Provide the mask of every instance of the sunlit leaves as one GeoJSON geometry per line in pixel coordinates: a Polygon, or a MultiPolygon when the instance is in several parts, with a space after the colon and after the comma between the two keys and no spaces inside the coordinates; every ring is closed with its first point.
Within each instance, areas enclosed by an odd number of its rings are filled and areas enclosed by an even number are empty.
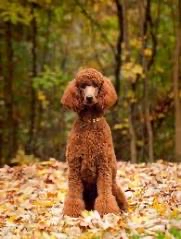
{"type": "Polygon", "coordinates": [[[19,149],[17,152],[16,157],[12,159],[12,163],[18,164],[22,165],[27,164],[38,162],[38,159],[33,155],[26,155],[24,151],[25,150],[19,149]]]}
{"type": "Polygon", "coordinates": [[[36,90],[37,94],[37,98],[41,103],[44,108],[48,108],[47,107],[49,104],[49,98],[53,97],[52,96],[51,92],[58,92],[59,95],[60,93],[60,86],[61,86],[66,83],[67,79],[68,79],[67,75],[61,72],[59,68],[55,67],[55,69],[51,70],[48,66],[44,66],[44,71],[39,74],[38,76],[33,79],[33,86],[36,90]]]}
{"type": "Polygon", "coordinates": [[[30,7],[26,7],[22,5],[18,2],[13,2],[9,1],[1,0],[0,5],[0,11],[1,9],[0,15],[4,22],[5,20],[5,22],[9,21],[14,24],[21,23],[27,25],[31,22],[32,18],[33,17],[31,13],[31,9],[30,7]]]}
{"type": "Polygon", "coordinates": [[[144,51],[144,55],[147,57],[151,57],[152,55],[152,49],[148,48],[145,48],[144,51]]]}
{"type": "Polygon", "coordinates": [[[141,49],[142,47],[142,41],[140,39],[136,38],[132,38],[131,40],[130,38],[130,46],[132,46],[134,48],[141,49]]]}
{"type": "Polygon", "coordinates": [[[162,202],[159,201],[159,197],[157,196],[155,196],[153,202],[153,208],[155,208],[160,215],[164,215],[165,214],[167,209],[167,205],[162,202]]]}
{"type": "Polygon", "coordinates": [[[4,238],[13,238],[40,239],[44,238],[51,239],[111,239],[147,238],[152,239],[158,238],[169,239],[180,239],[181,217],[181,210],[179,206],[180,201],[179,196],[180,190],[179,179],[178,181],[181,164],[167,163],[161,161],[150,165],[143,164],[137,165],[126,163],[118,163],[118,173],[117,179],[122,188],[125,192],[129,203],[129,208],[128,212],[118,215],[112,214],[107,214],[102,219],[97,211],[83,211],[81,217],[77,218],[73,218],[66,216],[62,216],[63,203],[67,190],[67,165],[52,159],[46,162],[32,164],[31,159],[21,152],[22,157],[27,158],[26,163],[31,163],[27,166],[25,165],[12,168],[6,166],[0,170],[0,235],[4,238]]]}
{"type": "Polygon", "coordinates": [[[123,77],[126,79],[127,79],[133,82],[137,79],[136,78],[137,75],[144,76],[143,71],[143,69],[141,65],[139,64],[137,64],[133,62],[127,62],[129,63],[125,63],[122,68],[123,77]]]}
{"type": "Polygon", "coordinates": [[[49,90],[53,88],[54,87],[58,87],[56,86],[61,85],[66,76],[66,75],[62,73],[58,67],[52,70],[47,66],[45,66],[44,69],[44,71],[39,74],[40,75],[35,78],[34,77],[33,85],[35,89],[49,90]]]}

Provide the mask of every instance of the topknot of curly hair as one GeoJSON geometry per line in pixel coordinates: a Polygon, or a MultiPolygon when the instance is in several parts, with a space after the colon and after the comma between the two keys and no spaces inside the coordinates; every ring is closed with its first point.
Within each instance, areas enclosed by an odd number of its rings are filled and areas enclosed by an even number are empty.
{"type": "Polygon", "coordinates": [[[98,79],[102,80],[103,79],[103,75],[98,71],[95,69],[91,68],[88,68],[81,70],[77,73],[76,78],[77,79],[85,78],[90,79],[98,79]]]}

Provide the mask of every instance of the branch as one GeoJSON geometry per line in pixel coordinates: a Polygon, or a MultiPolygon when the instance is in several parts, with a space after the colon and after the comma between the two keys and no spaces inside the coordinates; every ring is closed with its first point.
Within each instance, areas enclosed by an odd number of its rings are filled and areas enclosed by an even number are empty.
{"type": "Polygon", "coordinates": [[[150,1],[148,1],[148,7],[147,11],[148,9],[147,15],[148,13],[147,17],[150,28],[150,32],[152,40],[152,55],[149,61],[147,66],[149,71],[149,69],[150,69],[154,62],[157,51],[157,47],[158,43],[156,35],[154,32],[154,24],[152,18],[151,12],[151,8],[150,1]]]}
{"type": "Polygon", "coordinates": [[[87,11],[80,2],[79,0],[74,0],[75,2],[79,7],[81,11],[87,18],[100,32],[101,36],[105,41],[110,48],[114,55],[115,55],[115,51],[114,47],[110,41],[109,40],[106,34],[103,30],[101,26],[87,11]]]}

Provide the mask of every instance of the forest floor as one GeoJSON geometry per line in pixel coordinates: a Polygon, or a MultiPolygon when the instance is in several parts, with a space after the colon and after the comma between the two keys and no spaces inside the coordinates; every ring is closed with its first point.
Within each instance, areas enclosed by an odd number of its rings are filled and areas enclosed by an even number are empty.
{"type": "Polygon", "coordinates": [[[130,238],[135,239],[142,238],[147,239],[156,238],[160,239],[181,238],[181,164],[169,163],[161,161],[151,164],[140,164],[118,163],[118,172],[117,179],[125,192],[129,202],[129,211],[120,215],[108,214],[101,218],[96,211],[88,212],[85,210],[80,218],[63,217],[62,214],[63,203],[67,189],[67,167],[65,163],[58,162],[51,158],[50,161],[28,165],[18,166],[13,168],[6,166],[0,169],[0,238],[7,239],[16,239],[20,238],[25,239],[74,239],[78,238],[83,239],[122,239],[130,238]]]}

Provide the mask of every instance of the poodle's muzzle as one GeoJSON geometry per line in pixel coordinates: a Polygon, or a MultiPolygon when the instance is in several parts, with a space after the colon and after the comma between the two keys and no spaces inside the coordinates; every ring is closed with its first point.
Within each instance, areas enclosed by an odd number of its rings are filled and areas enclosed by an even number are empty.
{"type": "Polygon", "coordinates": [[[86,86],[83,90],[84,104],[91,106],[92,105],[97,103],[98,88],[93,86],[86,86]]]}

